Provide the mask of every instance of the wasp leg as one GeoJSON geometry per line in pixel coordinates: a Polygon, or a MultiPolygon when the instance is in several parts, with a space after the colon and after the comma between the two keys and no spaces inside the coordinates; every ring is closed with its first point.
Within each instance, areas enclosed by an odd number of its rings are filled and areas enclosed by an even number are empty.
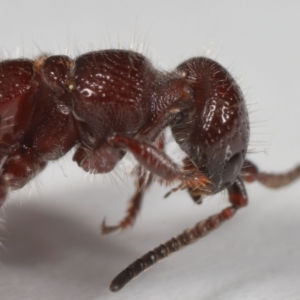
{"type": "Polygon", "coordinates": [[[145,191],[146,191],[153,181],[153,176],[147,171],[145,172],[141,166],[138,166],[137,174],[136,189],[135,193],[131,199],[130,198],[129,206],[127,210],[126,215],[119,223],[119,224],[114,226],[110,226],[106,225],[105,220],[103,222],[101,228],[103,234],[108,234],[115,231],[120,229],[122,230],[126,229],[130,226],[133,226],[137,216],[140,211],[141,205],[145,191]]]}
{"type": "MultiPolygon", "coordinates": [[[[140,164],[135,171],[136,181],[136,189],[135,193],[129,202],[129,206],[127,210],[126,215],[119,223],[118,225],[112,226],[107,226],[104,219],[101,229],[103,234],[108,234],[117,230],[120,229],[124,230],[130,226],[133,226],[134,223],[140,210],[143,198],[146,191],[149,188],[153,181],[153,176],[150,172],[145,170],[140,164]]],[[[163,150],[165,142],[163,133],[158,139],[157,146],[158,149],[163,150]]]]}

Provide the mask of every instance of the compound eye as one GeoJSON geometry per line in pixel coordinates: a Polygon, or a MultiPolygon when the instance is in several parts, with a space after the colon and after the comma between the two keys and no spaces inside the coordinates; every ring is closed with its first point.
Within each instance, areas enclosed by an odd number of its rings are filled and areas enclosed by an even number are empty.
{"type": "Polygon", "coordinates": [[[239,173],[241,169],[243,162],[243,156],[241,152],[239,152],[232,156],[225,166],[222,178],[223,179],[223,183],[225,187],[230,186],[233,182],[239,173]]]}

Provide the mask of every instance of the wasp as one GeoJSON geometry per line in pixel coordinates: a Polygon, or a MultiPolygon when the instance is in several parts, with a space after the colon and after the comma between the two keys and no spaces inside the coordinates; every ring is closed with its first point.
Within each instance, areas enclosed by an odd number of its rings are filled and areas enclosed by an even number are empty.
{"type": "Polygon", "coordinates": [[[204,197],[228,190],[229,206],[218,213],[199,223],[146,254],[130,265],[113,280],[110,287],[111,291],[117,291],[147,268],[174,252],[206,235],[234,216],[237,211],[249,203],[244,182],[258,181],[268,187],[275,188],[288,184],[300,176],[300,167],[284,174],[269,174],[260,172],[256,166],[246,159],[250,130],[248,114],[242,91],[228,71],[218,63],[206,57],[194,57],[180,64],[173,72],[158,71],[145,56],[136,52],[123,50],[104,50],[86,53],[74,59],[64,55],[42,56],[35,60],[25,59],[4,60],[0,62],[0,207],[4,204],[10,190],[20,189],[44,169],[49,161],[57,160],[75,147],[73,159],[83,170],[95,174],[111,172],[128,151],[134,156],[138,163],[136,175],[136,191],[131,200],[126,216],[117,226],[109,226],[103,221],[102,232],[109,233],[119,229],[124,229],[133,224],[138,214],[145,191],[156,179],[162,184],[179,183],[166,196],[179,189],[185,189],[195,203],[201,203],[204,197]],[[185,155],[182,164],[177,164],[165,152],[164,131],[168,126],[171,130],[172,136],[185,155]]]}

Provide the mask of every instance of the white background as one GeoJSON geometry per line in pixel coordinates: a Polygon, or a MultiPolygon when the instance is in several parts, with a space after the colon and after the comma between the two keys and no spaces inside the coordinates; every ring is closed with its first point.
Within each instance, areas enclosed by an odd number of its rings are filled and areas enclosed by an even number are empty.
{"type": "MultiPolygon", "coordinates": [[[[185,192],[179,192],[163,200],[166,188],[155,185],[147,195],[141,214],[132,230],[102,237],[99,227],[104,217],[112,224],[123,216],[128,200],[134,189],[124,163],[110,175],[88,176],[75,166],[69,155],[57,162],[50,163],[46,171],[22,191],[11,193],[1,214],[0,236],[3,246],[0,252],[0,298],[4,300],[21,299],[182,299],[256,299],[300,299],[300,183],[295,184],[285,189],[272,191],[255,184],[248,185],[250,205],[238,213],[235,218],[207,237],[159,263],[116,294],[111,293],[108,288],[111,280],[117,273],[142,254],[226,206],[226,193],[210,198],[201,206],[194,205],[185,192]]],[[[0,3],[0,50],[3,59],[23,56],[32,58],[42,53],[69,53],[72,57],[87,51],[114,47],[129,48],[132,43],[150,58],[157,67],[170,70],[189,57],[207,54],[229,69],[241,85],[246,97],[251,116],[251,158],[265,171],[283,171],[292,168],[300,159],[299,113],[300,93],[300,5],[298,1],[86,1],[1,1],[0,3]]]]}

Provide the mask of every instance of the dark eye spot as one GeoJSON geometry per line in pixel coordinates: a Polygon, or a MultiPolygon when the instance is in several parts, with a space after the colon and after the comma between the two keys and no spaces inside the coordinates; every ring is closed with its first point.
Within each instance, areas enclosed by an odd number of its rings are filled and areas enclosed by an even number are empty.
{"type": "Polygon", "coordinates": [[[225,166],[223,174],[223,182],[224,186],[228,186],[231,185],[239,173],[243,163],[243,156],[241,152],[237,153],[229,159],[229,160],[225,166]]]}
{"type": "Polygon", "coordinates": [[[176,125],[180,123],[182,123],[183,119],[184,121],[184,116],[182,112],[178,113],[177,113],[174,118],[174,125],[176,125]]]}

